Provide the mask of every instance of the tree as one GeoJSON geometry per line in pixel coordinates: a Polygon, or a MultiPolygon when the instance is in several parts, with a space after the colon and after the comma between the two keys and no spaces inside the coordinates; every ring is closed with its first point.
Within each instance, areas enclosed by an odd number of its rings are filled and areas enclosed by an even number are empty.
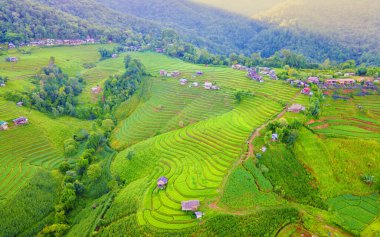
{"type": "Polygon", "coordinates": [[[114,127],[114,123],[113,120],[109,119],[106,119],[102,121],[102,128],[109,132],[112,131],[113,127],[114,127]]]}
{"type": "Polygon", "coordinates": [[[90,180],[94,181],[101,177],[102,172],[101,172],[102,170],[99,164],[94,164],[90,166],[87,171],[87,175],[90,179],[90,180]]]}
{"type": "Polygon", "coordinates": [[[62,174],[67,174],[65,173],[71,169],[71,165],[66,161],[65,161],[61,163],[59,167],[59,169],[62,174]]]}

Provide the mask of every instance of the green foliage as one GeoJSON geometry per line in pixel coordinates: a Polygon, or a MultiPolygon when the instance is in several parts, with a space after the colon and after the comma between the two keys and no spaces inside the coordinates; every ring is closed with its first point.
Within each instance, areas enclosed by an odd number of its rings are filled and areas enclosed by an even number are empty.
{"type": "Polygon", "coordinates": [[[274,194],[266,193],[260,191],[258,185],[257,187],[256,179],[250,171],[246,170],[243,166],[239,166],[236,170],[234,170],[230,176],[221,199],[221,203],[231,208],[237,208],[241,209],[256,206],[268,206],[277,204],[277,202],[274,194]]]}
{"type": "Polygon", "coordinates": [[[325,208],[324,202],[320,196],[318,189],[311,176],[297,159],[291,151],[281,144],[268,150],[259,161],[259,166],[264,165],[270,170],[263,173],[265,177],[269,179],[275,188],[275,191],[280,195],[290,200],[309,205],[321,208],[325,208]]]}
{"type": "Polygon", "coordinates": [[[49,226],[48,226],[43,229],[37,236],[40,237],[59,237],[63,236],[66,231],[69,230],[70,226],[66,224],[54,224],[49,226]]]}
{"type": "Polygon", "coordinates": [[[373,185],[375,182],[375,176],[366,174],[361,176],[362,181],[368,185],[373,185]]]}
{"type": "Polygon", "coordinates": [[[89,166],[87,170],[87,176],[91,179],[89,180],[95,181],[101,177],[101,168],[99,164],[94,164],[90,166],[89,166]]]}
{"type": "Polygon", "coordinates": [[[65,155],[69,157],[75,155],[78,151],[78,147],[77,142],[73,139],[69,138],[71,139],[67,139],[64,143],[64,149],[65,155]]]}
{"type": "Polygon", "coordinates": [[[72,166],[71,168],[70,162],[69,164],[67,161],[65,161],[61,163],[59,167],[60,172],[63,174],[64,174],[68,171],[71,170],[72,166]]]}
{"type": "Polygon", "coordinates": [[[298,212],[296,209],[288,208],[278,209],[264,211],[260,211],[255,214],[246,215],[242,216],[224,215],[219,215],[205,222],[202,226],[200,230],[196,235],[199,236],[229,236],[233,233],[234,236],[273,236],[280,228],[286,224],[294,222],[299,219],[298,212]]]}

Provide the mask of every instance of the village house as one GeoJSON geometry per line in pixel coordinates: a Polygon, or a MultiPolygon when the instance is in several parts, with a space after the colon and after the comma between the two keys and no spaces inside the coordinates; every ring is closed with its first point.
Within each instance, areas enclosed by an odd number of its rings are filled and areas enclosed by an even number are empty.
{"type": "Polygon", "coordinates": [[[220,88],[220,87],[213,85],[212,87],[211,85],[211,90],[219,90],[220,88]]]}
{"type": "Polygon", "coordinates": [[[157,188],[161,189],[165,189],[168,183],[168,178],[167,178],[164,176],[160,177],[157,181],[157,188]]]}
{"type": "Polygon", "coordinates": [[[328,85],[338,85],[336,84],[345,85],[352,85],[356,83],[356,80],[352,79],[329,79],[324,82],[328,85]]]}
{"type": "Polygon", "coordinates": [[[202,76],[204,73],[201,71],[197,71],[196,74],[198,76],[202,76]]]}
{"type": "Polygon", "coordinates": [[[10,57],[6,58],[6,61],[9,62],[17,62],[18,60],[18,58],[16,57],[10,57]]]}
{"type": "Polygon", "coordinates": [[[197,82],[193,82],[191,85],[194,87],[199,87],[199,83],[197,82]]]}
{"type": "Polygon", "coordinates": [[[200,205],[200,201],[198,200],[192,200],[188,201],[182,201],[181,203],[182,211],[193,211],[193,212],[197,211],[200,205]]]}
{"type": "Polygon", "coordinates": [[[118,54],[112,54],[112,58],[118,58],[118,54]]]}
{"type": "Polygon", "coordinates": [[[5,87],[7,85],[5,83],[1,83],[0,86],[1,87],[5,87]]]}
{"type": "Polygon", "coordinates": [[[179,80],[180,84],[182,85],[186,85],[188,82],[188,80],[183,78],[179,80]]]}
{"type": "Polygon", "coordinates": [[[299,104],[294,104],[290,106],[287,111],[290,112],[296,113],[300,113],[301,111],[305,111],[306,108],[303,106],[299,104]]]}
{"type": "Polygon", "coordinates": [[[277,142],[279,137],[278,134],[274,133],[273,135],[272,133],[272,142],[277,142]]]}
{"type": "Polygon", "coordinates": [[[8,49],[13,49],[17,47],[13,44],[13,43],[9,43],[8,45],[8,49]]]}
{"type": "Polygon", "coordinates": [[[302,89],[301,92],[302,94],[307,95],[313,95],[313,93],[310,88],[306,87],[302,89]]]}
{"type": "Polygon", "coordinates": [[[23,105],[23,102],[17,102],[16,105],[20,107],[24,106],[23,105]]]}
{"type": "Polygon", "coordinates": [[[259,82],[264,82],[263,79],[263,77],[262,76],[258,74],[256,69],[250,68],[252,69],[248,69],[248,71],[247,76],[253,80],[255,80],[259,82]]]}
{"type": "Polygon", "coordinates": [[[201,219],[203,216],[204,215],[203,212],[197,211],[199,212],[195,212],[195,215],[197,219],[201,219]]]}
{"type": "Polygon", "coordinates": [[[167,74],[168,73],[164,70],[160,70],[160,72],[159,72],[161,76],[166,76],[167,74]]]}
{"type": "Polygon", "coordinates": [[[357,75],[354,73],[348,72],[350,73],[346,73],[345,72],[344,77],[352,77],[357,75]]]}
{"type": "Polygon", "coordinates": [[[0,131],[3,130],[7,130],[8,128],[8,123],[3,121],[0,121],[0,131]]]}
{"type": "Polygon", "coordinates": [[[92,95],[93,94],[97,94],[101,93],[102,89],[100,86],[98,86],[91,88],[92,95]]]}
{"type": "Polygon", "coordinates": [[[309,77],[307,81],[308,83],[317,84],[319,83],[319,78],[317,77],[309,77]]]}
{"type": "Polygon", "coordinates": [[[16,126],[24,125],[28,123],[28,119],[24,117],[19,117],[21,118],[14,119],[13,122],[16,126]]]}
{"type": "Polygon", "coordinates": [[[239,70],[242,68],[242,65],[238,64],[233,64],[231,67],[232,69],[239,70]]]}
{"type": "Polygon", "coordinates": [[[261,149],[261,150],[264,154],[267,150],[267,147],[263,146],[261,149]]]}
{"type": "Polygon", "coordinates": [[[162,48],[156,48],[155,51],[157,53],[164,53],[164,49],[162,48]]]}
{"type": "Polygon", "coordinates": [[[213,84],[210,82],[205,82],[204,84],[204,88],[208,90],[212,89],[213,84]]]}

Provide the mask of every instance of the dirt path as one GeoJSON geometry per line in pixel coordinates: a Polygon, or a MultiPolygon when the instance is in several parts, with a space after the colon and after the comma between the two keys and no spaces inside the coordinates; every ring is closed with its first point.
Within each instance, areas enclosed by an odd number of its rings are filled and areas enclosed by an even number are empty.
{"type": "MultiPolygon", "coordinates": [[[[286,114],[288,107],[289,106],[286,106],[283,111],[282,111],[273,119],[262,125],[254,130],[248,141],[248,150],[246,153],[242,153],[240,159],[236,162],[234,164],[229,170],[227,174],[224,178],[222,183],[219,189],[219,194],[216,200],[210,206],[210,208],[217,210],[224,210],[222,211],[229,213],[227,212],[234,213],[229,211],[218,206],[218,204],[220,200],[223,195],[225,187],[229,177],[233,171],[237,168],[237,166],[242,164],[249,159],[249,158],[254,156],[254,147],[252,143],[255,138],[259,136],[260,136],[260,131],[263,129],[271,122],[281,118],[286,114]]],[[[289,102],[291,105],[294,101],[301,93],[297,93],[289,102]]]]}

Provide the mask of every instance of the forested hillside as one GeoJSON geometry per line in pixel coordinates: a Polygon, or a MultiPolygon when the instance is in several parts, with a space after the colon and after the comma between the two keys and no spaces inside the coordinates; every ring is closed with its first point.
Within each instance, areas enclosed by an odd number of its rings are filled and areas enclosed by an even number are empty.
{"type": "Polygon", "coordinates": [[[359,1],[351,0],[321,0],[317,1],[305,0],[288,0],[275,6],[270,9],[255,16],[255,18],[278,25],[283,27],[309,31],[331,36],[349,47],[354,48],[358,51],[363,51],[362,61],[380,62],[380,45],[379,41],[380,35],[380,16],[379,18],[380,5],[380,1],[366,0],[359,1]]]}
{"type": "Polygon", "coordinates": [[[118,11],[158,22],[165,26],[174,28],[188,41],[193,43],[198,46],[208,48],[211,52],[224,54],[233,52],[244,53],[249,55],[253,52],[260,52],[264,57],[268,57],[274,54],[275,52],[285,48],[304,54],[309,57],[320,61],[326,58],[339,61],[354,57],[355,53],[343,47],[329,38],[318,35],[305,32],[299,33],[286,29],[274,28],[262,22],[257,21],[234,14],[225,12],[218,9],[195,3],[185,0],[167,0],[163,1],[157,0],[140,1],[136,0],[96,0],[118,11]]]}

